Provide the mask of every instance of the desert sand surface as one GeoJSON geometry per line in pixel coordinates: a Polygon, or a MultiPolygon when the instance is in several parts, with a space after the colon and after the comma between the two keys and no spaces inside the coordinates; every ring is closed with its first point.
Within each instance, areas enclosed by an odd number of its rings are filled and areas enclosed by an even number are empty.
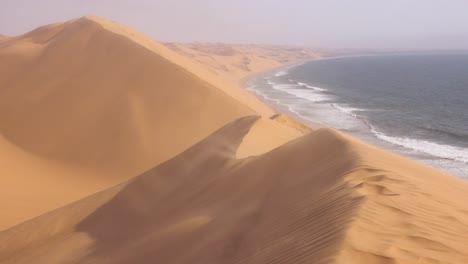
{"type": "Polygon", "coordinates": [[[180,54],[185,56],[193,60],[208,69],[216,75],[228,80],[238,83],[253,75],[289,64],[320,58],[322,52],[304,48],[285,46],[259,45],[241,45],[218,43],[165,43],[166,46],[180,54]]]}
{"type": "Polygon", "coordinates": [[[3,35],[0,34],[0,43],[4,42],[5,41],[10,37],[3,35]]]}
{"type": "Polygon", "coordinates": [[[0,233],[0,263],[315,263],[374,264],[468,263],[468,182],[367,144],[330,128],[313,129],[271,109],[233,83],[249,74],[216,75],[199,61],[193,61],[125,26],[96,16],[87,17],[46,26],[0,43],[0,105],[0,158],[7,161],[0,168],[0,210],[3,229],[0,233]]]}
{"type": "Polygon", "coordinates": [[[10,38],[0,44],[0,155],[4,165],[0,166],[0,211],[5,212],[0,219],[0,230],[133,177],[178,154],[225,124],[239,117],[256,113],[268,116],[274,111],[239,87],[233,86],[228,93],[214,85],[218,82],[201,68],[163,46],[152,41],[140,33],[119,24],[94,16],[89,16],[67,22],[44,26],[21,36],[10,38]]]}
{"type": "Polygon", "coordinates": [[[466,243],[468,238],[467,205],[464,201],[468,188],[465,182],[416,163],[367,145],[331,129],[319,129],[264,154],[242,159],[236,157],[237,149],[244,144],[243,138],[259,119],[255,116],[246,116],[232,122],[174,158],[125,183],[93,195],[0,233],[0,263],[276,263],[466,263],[468,259],[466,243]]]}

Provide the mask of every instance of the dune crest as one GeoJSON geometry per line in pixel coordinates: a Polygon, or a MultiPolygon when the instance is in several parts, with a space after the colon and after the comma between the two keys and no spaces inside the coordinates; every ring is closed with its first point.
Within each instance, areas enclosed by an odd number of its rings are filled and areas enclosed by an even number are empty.
{"type": "Polygon", "coordinates": [[[66,263],[72,261],[83,263],[152,263],[157,260],[166,263],[284,263],[405,263],[465,263],[468,259],[468,251],[464,245],[468,238],[467,216],[468,206],[457,199],[468,192],[467,183],[413,162],[374,148],[331,129],[320,129],[259,156],[243,159],[236,159],[236,151],[254,124],[259,121],[258,117],[251,116],[239,119],[224,127],[176,157],[131,180],[0,233],[0,262],[5,263],[51,263],[66,263]],[[416,176],[430,174],[428,184],[416,176]],[[434,185],[440,185],[441,189],[434,189],[434,185]]]}
{"type": "Polygon", "coordinates": [[[9,214],[0,219],[0,230],[128,179],[176,155],[227,123],[242,116],[254,114],[269,116],[273,111],[255,97],[239,87],[221,90],[222,82],[188,60],[130,28],[96,16],[87,16],[75,20],[43,26],[23,35],[9,38],[0,44],[0,129],[1,139],[12,150],[0,150],[1,159],[8,160],[12,157],[11,151],[25,155],[16,156],[15,165],[0,167],[1,178],[0,187],[0,211],[8,210],[9,214]],[[29,183],[22,193],[13,193],[25,185],[16,178],[32,182],[42,181],[41,188],[29,183]],[[38,173],[26,173],[24,167],[38,173]],[[31,199],[37,202],[32,206],[28,203],[31,199]]]}
{"type": "Polygon", "coordinates": [[[36,263],[278,263],[399,264],[468,263],[468,183],[410,160],[369,145],[330,128],[312,129],[285,115],[278,114],[239,87],[211,74],[197,62],[193,62],[148,39],[130,28],[94,15],[46,26],[0,43],[0,99],[0,157],[7,164],[0,167],[0,211],[4,213],[0,221],[0,260],[1,264],[36,263]]]}

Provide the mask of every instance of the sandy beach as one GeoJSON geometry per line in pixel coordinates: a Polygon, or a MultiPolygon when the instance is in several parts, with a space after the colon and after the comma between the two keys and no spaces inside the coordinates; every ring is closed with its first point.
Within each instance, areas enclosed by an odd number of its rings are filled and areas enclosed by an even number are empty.
{"type": "Polygon", "coordinates": [[[425,264],[443,263],[456,264],[468,263],[468,182],[368,144],[334,129],[309,127],[264,103],[239,85],[248,77],[292,63],[317,58],[321,55],[311,50],[282,47],[220,44],[162,44],[123,24],[92,15],[61,23],[46,25],[19,36],[0,39],[0,158],[4,161],[0,169],[0,263],[248,263],[425,264]]]}

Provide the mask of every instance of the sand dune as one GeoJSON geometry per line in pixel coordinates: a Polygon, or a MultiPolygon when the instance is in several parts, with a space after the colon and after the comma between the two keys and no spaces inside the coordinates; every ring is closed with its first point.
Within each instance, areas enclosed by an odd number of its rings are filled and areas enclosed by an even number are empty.
{"type": "Polygon", "coordinates": [[[67,22],[44,26],[18,37],[12,37],[0,44],[0,122],[1,144],[9,146],[0,150],[1,159],[13,162],[0,168],[0,211],[9,211],[0,220],[0,230],[130,178],[174,156],[225,124],[241,116],[257,113],[267,116],[275,112],[239,87],[224,90],[217,88],[219,80],[185,58],[150,40],[141,34],[122,25],[94,16],[89,16],[67,22]],[[36,182],[42,183],[38,188],[36,182]]]}
{"type": "MultiPolygon", "coordinates": [[[[246,72],[212,76],[209,65],[191,61],[125,26],[94,16],[90,16],[64,23],[49,25],[0,43],[0,94],[0,158],[6,163],[0,167],[0,229],[10,227],[0,233],[0,263],[289,263],[385,264],[468,263],[468,182],[369,145],[332,129],[311,129],[283,114],[278,114],[236,85],[222,80],[239,80],[246,72]]],[[[215,64],[232,65],[229,59],[224,62],[220,59],[215,64]]]]}
{"type": "Polygon", "coordinates": [[[466,263],[468,259],[468,224],[467,220],[468,205],[459,198],[467,195],[468,185],[462,181],[367,145],[331,129],[320,129],[262,155],[244,159],[236,159],[236,149],[244,143],[243,138],[258,119],[254,115],[238,119],[171,160],[125,183],[94,195],[0,233],[0,262],[6,263],[141,263],[273,263],[466,263]]]}
{"type": "Polygon", "coordinates": [[[304,48],[284,46],[254,45],[240,45],[224,44],[202,43],[166,43],[165,45],[175,51],[195,61],[205,67],[218,76],[237,83],[241,82],[250,76],[288,64],[319,58],[321,54],[320,52],[304,48]]]}

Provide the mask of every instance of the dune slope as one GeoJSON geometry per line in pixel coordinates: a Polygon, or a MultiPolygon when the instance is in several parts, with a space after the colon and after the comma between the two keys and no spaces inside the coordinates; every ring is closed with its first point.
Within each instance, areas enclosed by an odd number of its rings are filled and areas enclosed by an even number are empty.
{"type": "MultiPolygon", "coordinates": [[[[203,62],[192,62],[125,26],[93,16],[67,22],[48,25],[18,37],[10,37],[0,42],[0,142],[0,231],[0,263],[282,263],[401,264],[468,263],[468,183],[418,163],[371,146],[333,129],[311,129],[283,114],[271,115],[274,111],[235,85],[225,83],[220,76],[214,76],[200,66],[203,62]]],[[[229,77],[237,80],[246,71],[240,71],[229,77]]]]}
{"type": "Polygon", "coordinates": [[[0,159],[4,160],[6,165],[0,167],[0,212],[7,212],[0,219],[0,230],[128,179],[174,156],[234,119],[247,115],[257,114],[269,116],[273,112],[270,108],[242,89],[222,90],[222,85],[197,65],[137,32],[127,27],[96,16],[88,16],[67,22],[47,25],[20,36],[8,38],[0,43],[0,150],[0,159]]]}
{"type": "Polygon", "coordinates": [[[468,250],[465,246],[468,239],[468,205],[458,198],[466,197],[468,186],[465,182],[372,147],[331,129],[320,129],[261,155],[243,159],[236,159],[236,152],[245,136],[258,120],[256,116],[247,116],[236,120],[174,158],[125,183],[96,194],[0,233],[0,263],[289,263],[467,263],[468,250]]]}

